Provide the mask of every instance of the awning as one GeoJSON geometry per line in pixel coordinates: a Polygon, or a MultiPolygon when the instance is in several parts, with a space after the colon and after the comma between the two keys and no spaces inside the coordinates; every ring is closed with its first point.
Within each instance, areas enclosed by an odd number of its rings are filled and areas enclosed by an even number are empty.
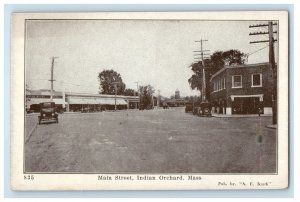
{"type": "Polygon", "coordinates": [[[115,104],[115,100],[110,98],[98,98],[96,99],[98,104],[105,105],[114,105],[115,104]]]}
{"type": "Polygon", "coordinates": [[[110,98],[100,98],[100,100],[98,97],[97,101],[99,99],[100,103],[100,104],[105,105],[115,105],[116,102],[117,105],[127,105],[127,102],[123,99],[117,98],[115,103],[115,100],[116,99],[110,98]]]}
{"type": "MultiPolygon", "coordinates": [[[[92,104],[109,105],[115,105],[115,99],[111,98],[73,98],[69,97],[68,100],[68,104],[92,104]]],[[[118,105],[127,105],[127,102],[123,99],[117,98],[116,103],[118,105]]]]}
{"type": "MultiPolygon", "coordinates": [[[[45,102],[51,102],[50,99],[36,98],[30,98],[29,105],[38,104],[45,102]]],[[[62,104],[61,105],[65,104],[64,100],[62,99],[53,99],[53,102],[56,102],[54,103],[58,105],[62,104]]]]}
{"type": "Polygon", "coordinates": [[[127,102],[123,99],[117,99],[117,105],[127,105],[127,102]]]}
{"type": "Polygon", "coordinates": [[[68,98],[68,104],[87,104],[85,100],[82,98],[68,98]]]}

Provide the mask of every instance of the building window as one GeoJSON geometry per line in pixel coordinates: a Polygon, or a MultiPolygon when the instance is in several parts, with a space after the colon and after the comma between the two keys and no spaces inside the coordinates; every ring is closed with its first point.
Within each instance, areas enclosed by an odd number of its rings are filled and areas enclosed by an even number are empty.
{"type": "Polygon", "coordinates": [[[213,92],[215,92],[220,91],[225,89],[226,82],[225,84],[225,78],[222,78],[217,80],[213,83],[213,92]]]}
{"type": "Polygon", "coordinates": [[[261,87],[262,85],[262,74],[252,74],[252,87],[261,87]]]}
{"type": "Polygon", "coordinates": [[[232,88],[242,88],[242,76],[240,75],[236,75],[232,76],[232,88]]]}

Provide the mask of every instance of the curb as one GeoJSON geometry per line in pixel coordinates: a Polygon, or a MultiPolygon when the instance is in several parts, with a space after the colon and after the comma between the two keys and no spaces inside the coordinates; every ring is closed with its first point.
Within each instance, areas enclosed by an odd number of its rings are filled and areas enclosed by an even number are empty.
{"type": "Polygon", "coordinates": [[[33,128],[32,128],[27,137],[25,141],[25,143],[27,143],[32,135],[36,129],[37,128],[37,124],[36,122],[33,128]]]}
{"type": "Polygon", "coordinates": [[[277,125],[273,125],[269,124],[271,125],[266,125],[267,128],[273,129],[277,129],[277,125]]]}
{"type": "Polygon", "coordinates": [[[224,115],[222,116],[218,115],[214,115],[213,113],[212,117],[219,118],[245,118],[260,117],[269,117],[272,115],[260,115],[262,116],[254,115],[226,115],[228,116],[224,115]]]}

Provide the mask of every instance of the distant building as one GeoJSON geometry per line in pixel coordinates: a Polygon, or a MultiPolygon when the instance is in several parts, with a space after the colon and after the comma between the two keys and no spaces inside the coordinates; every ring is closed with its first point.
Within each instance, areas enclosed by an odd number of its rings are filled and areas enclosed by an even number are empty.
{"type": "Polygon", "coordinates": [[[213,108],[213,113],[228,114],[257,114],[259,109],[261,109],[261,112],[265,114],[272,114],[272,72],[268,64],[269,63],[260,63],[258,64],[252,64],[232,66],[226,66],[213,75],[210,80],[210,100],[212,104],[213,108]]]}
{"type": "Polygon", "coordinates": [[[174,97],[170,99],[166,99],[165,102],[168,106],[172,107],[176,107],[185,106],[186,102],[186,100],[185,99],[181,99],[180,96],[180,92],[178,89],[175,91],[175,95],[174,97]]]}
{"type": "MultiPolygon", "coordinates": [[[[43,89],[39,90],[28,90],[26,93],[26,110],[37,111],[39,111],[40,107],[40,103],[50,101],[51,94],[51,90],[46,89],[43,89]]],[[[56,106],[60,108],[65,108],[67,104],[65,100],[66,100],[65,93],[63,92],[53,91],[53,102],[55,102],[56,106]]]]}
{"type": "MultiPolygon", "coordinates": [[[[53,91],[53,100],[58,108],[64,111],[78,111],[89,110],[94,111],[109,110],[113,110],[116,103],[118,109],[129,109],[138,108],[139,102],[139,96],[125,96],[117,95],[115,100],[115,95],[93,94],[81,93],[63,92],[53,91]]],[[[35,111],[35,112],[39,111],[40,107],[39,103],[45,102],[49,102],[50,100],[51,91],[42,89],[40,90],[33,90],[29,91],[26,95],[26,110],[35,111]]]]}
{"type": "Polygon", "coordinates": [[[186,100],[184,99],[169,99],[164,102],[166,102],[168,106],[172,107],[176,107],[185,106],[186,102],[186,100]]]}
{"type": "Polygon", "coordinates": [[[175,92],[175,99],[180,99],[180,91],[177,89],[175,92]]]}

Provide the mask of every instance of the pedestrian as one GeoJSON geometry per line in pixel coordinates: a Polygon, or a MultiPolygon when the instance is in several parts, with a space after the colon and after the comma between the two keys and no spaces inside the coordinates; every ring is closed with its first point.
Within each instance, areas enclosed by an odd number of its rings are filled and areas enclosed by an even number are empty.
{"type": "Polygon", "coordinates": [[[262,108],[258,107],[258,114],[260,117],[261,113],[261,109],[262,108]]]}

